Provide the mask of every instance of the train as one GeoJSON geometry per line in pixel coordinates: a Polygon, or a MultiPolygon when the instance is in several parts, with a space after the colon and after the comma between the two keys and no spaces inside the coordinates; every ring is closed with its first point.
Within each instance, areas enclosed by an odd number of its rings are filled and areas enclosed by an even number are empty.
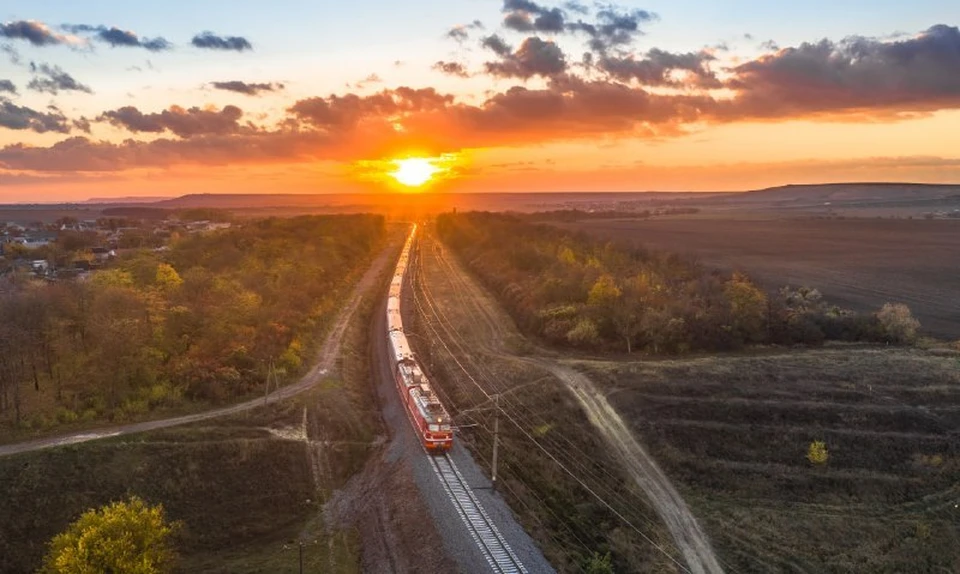
{"type": "Polygon", "coordinates": [[[386,308],[386,325],[392,375],[402,403],[412,425],[426,451],[432,454],[442,454],[452,449],[454,436],[453,426],[449,415],[431,386],[409,344],[403,325],[401,310],[401,297],[406,279],[418,225],[414,224],[402,250],[390,284],[386,308]]]}

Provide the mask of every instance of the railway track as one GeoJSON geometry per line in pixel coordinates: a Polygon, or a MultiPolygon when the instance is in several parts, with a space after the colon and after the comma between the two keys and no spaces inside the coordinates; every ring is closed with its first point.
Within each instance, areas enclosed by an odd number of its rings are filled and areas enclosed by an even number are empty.
{"type": "Polygon", "coordinates": [[[527,571],[474,495],[472,490],[448,453],[441,456],[428,456],[431,460],[431,465],[448,496],[454,505],[476,544],[480,549],[493,572],[505,574],[526,574],[527,571]]]}

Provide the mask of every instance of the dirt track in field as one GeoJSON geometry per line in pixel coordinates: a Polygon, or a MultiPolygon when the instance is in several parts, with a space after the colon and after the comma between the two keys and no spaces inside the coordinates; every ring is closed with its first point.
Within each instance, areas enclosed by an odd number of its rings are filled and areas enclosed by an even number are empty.
{"type": "Polygon", "coordinates": [[[537,362],[559,379],[571,390],[585,410],[591,422],[601,433],[621,457],[634,481],[647,495],[661,518],[666,524],[690,571],[697,574],[718,573],[723,572],[706,535],[687,505],[668,478],[627,427],[617,412],[597,389],[590,379],[583,374],[552,361],[541,360],[537,362]]]}

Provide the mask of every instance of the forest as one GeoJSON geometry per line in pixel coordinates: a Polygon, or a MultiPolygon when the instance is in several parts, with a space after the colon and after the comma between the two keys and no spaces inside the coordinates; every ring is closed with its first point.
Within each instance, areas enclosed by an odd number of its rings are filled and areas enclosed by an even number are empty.
{"type": "Polygon", "coordinates": [[[278,217],[242,222],[227,230],[176,237],[164,249],[130,249],[103,269],[92,272],[87,279],[47,281],[24,277],[6,277],[0,304],[0,429],[37,430],[61,424],[102,420],[129,421],[158,409],[178,409],[192,402],[216,404],[263,392],[268,375],[279,385],[298,374],[353,281],[385,238],[385,221],[380,215],[278,217]]]}
{"type": "Polygon", "coordinates": [[[919,325],[905,305],[888,303],[875,313],[859,314],[829,305],[814,287],[785,287],[774,293],[764,292],[743,273],[726,274],[708,269],[674,253],[663,252],[598,241],[583,234],[535,223],[520,215],[472,212],[438,215],[436,226],[439,236],[501,301],[522,330],[553,344],[597,351],[638,351],[657,354],[728,350],[759,344],[822,344],[825,340],[907,342],[915,338],[919,325]]]}

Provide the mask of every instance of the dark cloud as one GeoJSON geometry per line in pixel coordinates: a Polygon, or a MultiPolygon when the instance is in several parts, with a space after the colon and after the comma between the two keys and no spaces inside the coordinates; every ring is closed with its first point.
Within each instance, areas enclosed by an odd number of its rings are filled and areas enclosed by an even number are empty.
{"type": "Polygon", "coordinates": [[[185,140],[162,138],[148,142],[129,140],[119,143],[91,140],[85,137],[70,137],[49,147],[33,147],[22,144],[10,145],[0,149],[0,167],[13,170],[31,170],[41,172],[81,172],[86,171],[113,172],[146,167],[167,167],[180,164],[227,165],[237,162],[258,161],[293,161],[316,158],[315,151],[329,142],[323,134],[295,132],[272,132],[232,135],[208,134],[185,140]]]}
{"type": "Polygon", "coordinates": [[[513,50],[511,46],[501,37],[499,35],[493,34],[494,35],[487,36],[481,39],[481,46],[492,51],[497,55],[503,57],[509,56],[513,50]]]}
{"type": "Polygon", "coordinates": [[[65,72],[58,66],[51,66],[44,63],[38,64],[30,62],[30,71],[38,75],[27,84],[27,88],[35,91],[49,93],[56,96],[60,91],[77,91],[87,93],[94,93],[90,87],[80,83],[69,74],[65,72]]]}
{"type": "Polygon", "coordinates": [[[443,109],[453,104],[453,96],[441,94],[432,88],[417,89],[401,87],[394,90],[385,90],[369,96],[361,96],[354,94],[347,94],[343,96],[333,95],[326,97],[314,97],[298,101],[287,110],[299,121],[314,127],[326,130],[344,130],[351,129],[367,118],[380,119],[398,114],[407,114],[433,111],[443,109]]]}
{"type": "Polygon", "coordinates": [[[16,94],[17,92],[16,86],[14,84],[11,80],[3,79],[0,82],[0,92],[6,92],[16,94]]]}
{"type": "Polygon", "coordinates": [[[723,107],[724,115],[738,118],[746,116],[779,117],[816,113],[833,113],[845,110],[863,110],[913,112],[960,106],[960,30],[955,26],[936,25],[915,37],[890,42],[856,36],[837,42],[826,40],[786,48],[733,68],[734,77],[726,85],[737,92],[736,98],[723,107]]]}
{"type": "Polygon", "coordinates": [[[760,43],[760,49],[768,51],[775,51],[779,50],[779,45],[773,40],[768,40],[760,43]]]}
{"type": "Polygon", "coordinates": [[[163,37],[151,38],[141,38],[136,33],[114,27],[108,27],[101,25],[96,26],[83,24],[64,24],[61,28],[72,33],[94,33],[97,39],[114,47],[141,47],[154,52],[172,49],[172,44],[163,37]]]}
{"type": "Polygon", "coordinates": [[[17,106],[5,98],[0,97],[0,127],[15,130],[29,130],[39,133],[53,132],[62,133],[69,133],[71,129],[71,123],[58,108],[51,106],[47,112],[41,112],[27,107],[17,106]]]}
{"type": "Polygon", "coordinates": [[[485,69],[489,74],[499,77],[514,77],[526,79],[536,75],[547,77],[563,73],[568,69],[564,54],[557,44],[551,41],[545,41],[537,37],[533,36],[525,39],[519,48],[514,53],[502,56],[500,61],[485,63],[485,69]]]}
{"type": "Polygon", "coordinates": [[[212,82],[210,85],[216,89],[221,90],[230,91],[253,96],[258,95],[262,92],[270,92],[284,89],[284,84],[280,83],[249,83],[237,80],[233,81],[212,82]]]}
{"type": "Polygon", "coordinates": [[[469,75],[464,66],[460,63],[456,62],[439,61],[434,64],[432,68],[445,74],[460,77],[468,77],[469,75]]]}
{"type": "Polygon", "coordinates": [[[596,12],[596,20],[593,24],[581,20],[567,25],[568,31],[586,33],[590,38],[589,45],[592,50],[603,53],[614,47],[627,45],[632,43],[636,37],[642,34],[641,25],[655,20],[659,17],[654,13],[643,10],[636,10],[624,11],[612,5],[606,5],[596,12]]]}
{"type": "Polygon", "coordinates": [[[21,65],[21,58],[19,52],[12,46],[8,44],[0,44],[0,53],[6,54],[7,57],[12,64],[17,65],[21,65]]]}
{"type": "Polygon", "coordinates": [[[55,33],[47,26],[41,22],[33,21],[12,21],[6,23],[0,24],[0,36],[12,39],[20,39],[25,40],[36,46],[42,46],[55,45],[69,43],[70,38],[55,33]]]}
{"type": "Polygon", "coordinates": [[[560,8],[547,8],[529,0],[504,0],[502,10],[506,15],[503,22],[504,26],[510,29],[521,32],[536,32],[559,33],[564,31],[565,25],[565,14],[560,8]]]}
{"type": "Polygon", "coordinates": [[[612,56],[602,56],[597,63],[597,67],[616,80],[623,81],[635,80],[644,85],[655,86],[718,88],[722,85],[713,71],[708,68],[707,64],[716,58],[706,51],[682,53],[674,53],[655,48],[639,60],[631,56],[620,57],[612,56]],[[670,74],[675,71],[684,71],[688,73],[687,77],[677,79],[670,74]]]}
{"type": "Polygon", "coordinates": [[[246,38],[237,36],[219,36],[208,31],[206,31],[193,37],[191,41],[192,45],[198,48],[209,49],[237,51],[252,50],[253,46],[246,38]]]}
{"type": "Polygon", "coordinates": [[[469,38],[469,30],[483,30],[484,26],[481,21],[475,20],[468,24],[460,24],[453,27],[446,32],[445,36],[456,41],[461,43],[465,41],[469,38]]]}
{"type": "Polygon", "coordinates": [[[98,117],[97,121],[105,121],[134,133],[146,132],[150,133],[171,132],[182,138],[189,138],[201,135],[215,134],[220,135],[241,132],[239,121],[243,114],[242,109],[228,104],[219,111],[194,107],[187,109],[177,106],[173,106],[159,113],[144,114],[135,106],[127,106],[114,110],[105,112],[98,117]]]}
{"type": "Polygon", "coordinates": [[[571,12],[573,12],[581,15],[585,15],[589,14],[590,10],[587,6],[581,3],[574,0],[563,3],[564,8],[571,12]]]}

